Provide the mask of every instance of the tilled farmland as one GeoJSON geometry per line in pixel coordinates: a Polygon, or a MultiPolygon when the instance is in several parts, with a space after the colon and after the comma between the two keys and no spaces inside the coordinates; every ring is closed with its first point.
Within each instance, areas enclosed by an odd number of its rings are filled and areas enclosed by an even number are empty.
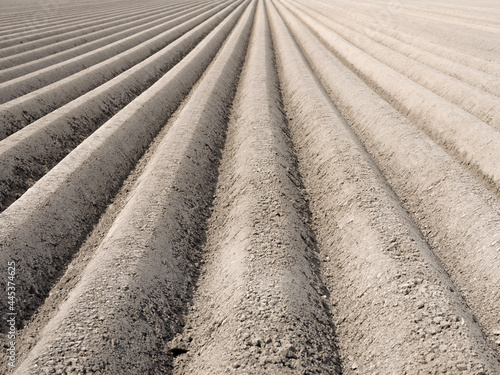
{"type": "Polygon", "coordinates": [[[389,1],[385,0],[240,0],[16,1],[0,1],[0,229],[2,374],[407,374],[500,374],[500,3],[494,0],[389,1]]]}

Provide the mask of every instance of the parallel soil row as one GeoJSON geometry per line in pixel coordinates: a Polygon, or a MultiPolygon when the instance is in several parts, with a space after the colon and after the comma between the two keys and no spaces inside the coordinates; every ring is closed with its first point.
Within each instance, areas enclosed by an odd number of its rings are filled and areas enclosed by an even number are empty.
{"type": "MultiPolygon", "coordinates": [[[[164,346],[169,338],[180,329],[181,322],[178,316],[193,284],[196,244],[203,239],[202,224],[207,216],[216,176],[217,165],[224,136],[224,125],[234,92],[232,88],[237,77],[250,31],[254,7],[250,5],[246,10],[211,66],[203,76],[195,92],[186,101],[175,117],[167,124],[170,128],[158,145],[157,149],[134,186],[131,198],[117,217],[114,224],[97,249],[91,262],[84,270],[78,283],[64,305],[48,323],[39,341],[18,371],[22,373],[37,373],[50,359],[58,358],[53,368],[67,370],[66,358],[75,358],[71,365],[75,370],[90,369],[96,373],[117,373],[160,372],[169,370],[172,356],[164,346]],[[85,345],[74,345],[81,333],[87,333],[85,345]],[[110,267],[121,270],[107,277],[110,267]],[[108,294],[122,289],[127,294],[108,294]],[[72,331],[76,336],[64,334],[72,331]],[[127,316],[121,316],[123,311],[127,311],[127,316]],[[66,339],[60,341],[61,333],[66,339]]],[[[231,24],[231,17],[221,24],[219,30],[231,24]]],[[[206,48],[214,49],[213,44],[206,43],[206,48]]]]}
{"type": "MultiPolygon", "coordinates": [[[[365,373],[385,373],[417,373],[424,370],[440,373],[457,371],[452,359],[472,346],[476,347],[477,333],[471,314],[465,318],[466,307],[460,297],[452,293],[455,289],[429,248],[418,229],[402,208],[397,198],[383,179],[375,164],[329,99],[303,57],[294,45],[291,35],[283,30],[276,36],[285,39],[282,43],[282,76],[290,95],[286,108],[291,117],[290,126],[299,150],[299,167],[303,156],[303,176],[311,197],[311,207],[315,217],[316,230],[324,264],[325,281],[330,290],[338,291],[330,296],[339,320],[350,321],[344,332],[340,323],[338,333],[347,366],[365,373]],[[458,327],[457,316],[468,319],[471,325],[458,327]],[[387,321],[392,321],[391,334],[386,335],[387,321]],[[312,118],[317,125],[314,129],[308,126],[312,118]],[[303,78],[302,82],[295,79],[297,71],[303,78]],[[399,358],[398,364],[393,368],[394,358],[399,358]],[[458,343],[453,347],[447,347],[450,342],[458,343]],[[467,333],[455,330],[469,329],[467,333]],[[315,150],[326,150],[320,154],[315,150]],[[433,356],[437,362],[429,361],[433,356]]],[[[482,366],[480,360],[475,364],[480,371],[482,366]]],[[[353,86],[345,86],[348,91],[353,86]]]]}
{"type": "MultiPolygon", "coordinates": [[[[0,84],[0,103],[23,99],[22,95],[37,93],[35,89],[41,89],[43,93],[47,90],[47,86],[53,83],[59,84],[63,78],[68,77],[63,83],[75,85],[74,79],[76,74],[80,77],[86,73],[90,73],[89,83],[79,82],[75,87],[81,93],[96,85],[93,75],[98,75],[98,84],[107,80],[129,68],[144,58],[144,54],[149,55],[153,54],[190,29],[196,21],[195,17],[204,11],[208,11],[211,5],[205,5],[202,9],[180,11],[175,14],[163,18],[161,24],[147,28],[130,36],[91,51],[84,54],[8,81],[0,84]],[[169,37],[165,37],[164,33],[168,33],[169,37]]],[[[30,117],[29,112],[24,117],[30,117]]]]}
{"type": "Polygon", "coordinates": [[[500,59],[493,35],[500,27],[500,8],[486,1],[474,5],[443,0],[426,5],[405,0],[396,3],[385,0],[237,0],[57,2],[51,5],[25,0],[20,4],[5,2],[0,31],[0,198],[0,263],[6,267],[0,275],[2,323],[0,329],[3,351],[0,372],[7,374],[399,374],[500,374],[500,59]],[[15,263],[15,276],[8,277],[7,264],[15,263]]]}
{"type": "MultiPolygon", "coordinates": [[[[177,63],[233,9],[235,4],[208,18],[222,7],[217,7],[200,18],[195,16],[193,23],[206,20],[155,54],[118,76],[37,120],[0,142],[0,153],[4,156],[0,176],[0,185],[6,193],[0,195],[2,210],[15,201],[20,194],[25,191],[89,135],[149,87],[177,63]]],[[[37,104],[41,105],[40,112],[44,112],[43,101],[40,102],[40,95],[33,95],[31,100],[18,101],[20,105],[12,106],[6,105],[11,115],[16,112],[20,113],[28,102],[33,110],[37,110],[37,104]]],[[[49,91],[44,90],[44,94],[59,93],[62,100],[71,95],[58,85],[49,91]]],[[[84,71],[79,78],[89,81],[89,73],[84,71]]],[[[68,91],[75,87],[68,82],[68,91]]],[[[13,125],[15,121],[11,119],[9,123],[13,125]]],[[[103,64],[103,69],[108,65],[103,64]]]]}
{"type": "MultiPolygon", "coordinates": [[[[466,38],[462,38],[456,41],[452,33],[439,33],[435,30],[429,33],[426,28],[418,27],[410,27],[414,22],[406,18],[404,12],[399,12],[397,8],[389,6],[385,7],[381,7],[365,12],[355,12],[356,8],[351,8],[342,7],[342,12],[337,12],[355,22],[362,22],[368,35],[373,30],[387,34],[406,43],[414,45],[427,51],[483,71],[500,76],[500,67],[498,59],[490,59],[480,56],[489,53],[483,49],[474,48],[474,45],[465,47],[463,44],[471,38],[471,32],[466,38]]],[[[330,4],[323,2],[318,2],[331,9],[327,14],[337,18],[338,16],[332,12],[332,8],[330,4]]],[[[335,2],[335,6],[342,5],[335,2]]],[[[494,37],[490,44],[495,42],[494,37]]]]}
{"type": "Polygon", "coordinates": [[[158,14],[158,10],[149,11],[155,14],[145,18],[143,14],[138,16],[134,13],[136,19],[129,22],[120,17],[119,21],[114,21],[119,26],[113,27],[109,27],[102,31],[91,32],[90,34],[80,35],[76,38],[42,47],[38,48],[34,51],[29,49],[25,53],[20,53],[0,59],[0,64],[6,66],[0,77],[1,81],[7,81],[29,73],[38,69],[52,65],[108,44],[111,42],[122,39],[137,32],[159,24],[163,21],[163,14],[174,14],[180,10],[169,7],[167,12],[162,12],[158,14]]]}
{"type": "MultiPolygon", "coordinates": [[[[366,52],[370,53],[373,57],[410,78],[416,82],[469,112],[473,114],[480,119],[499,129],[500,115],[498,108],[498,97],[500,93],[500,79],[487,74],[482,74],[473,69],[468,68],[439,57],[424,52],[420,49],[401,42],[394,38],[388,37],[371,29],[368,37],[363,36],[365,26],[361,25],[357,27],[350,22],[337,23],[326,17],[321,17],[322,22],[354,45],[366,52]],[[388,47],[379,44],[389,39],[388,47]],[[413,60],[421,58],[421,64],[413,60]],[[476,86],[482,90],[475,89],[470,86],[476,86]],[[375,34],[377,40],[372,40],[375,34]],[[499,119],[494,119],[495,115],[499,119]]],[[[311,15],[318,14],[313,9],[311,15]]]]}
{"type": "Polygon", "coordinates": [[[314,239],[307,225],[308,215],[307,205],[301,192],[301,183],[283,115],[271,44],[269,28],[263,2],[260,2],[255,17],[251,40],[228,127],[212,214],[207,230],[207,242],[203,252],[206,266],[200,278],[192,307],[187,317],[185,331],[170,344],[173,350],[187,350],[187,355],[179,356],[173,373],[188,374],[225,373],[230,372],[254,374],[271,373],[336,373],[339,366],[335,354],[335,343],[331,315],[321,299],[326,290],[315,273],[317,263],[314,239]]]}
{"type": "MultiPolygon", "coordinates": [[[[311,17],[300,9],[290,5],[296,15],[312,29],[332,52],[352,70],[361,77],[384,99],[392,105],[452,155],[491,188],[494,193],[500,194],[500,165],[495,161],[500,159],[500,134],[497,130],[438,95],[421,86],[406,76],[392,69],[365,52],[357,48],[316,20],[322,16],[311,17]]],[[[497,112],[499,108],[491,108],[497,112]]]]}
{"type": "Polygon", "coordinates": [[[5,47],[14,46],[11,48],[2,48],[2,56],[18,53],[22,50],[29,50],[32,48],[38,48],[51,42],[62,41],[69,38],[74,35],[81,38],[85,36],[89,37],[88,41],[92,40],[92,33],[117,25],[124,26],[130,21],[146,17],[144,21],[148,20],[147,15],[153,11],[161,13],[166,9],[173,7],[169,5],[163,7],[157,6],[140,6],[117,11],[112,14],[108,14],[102,15],[102,11],[91,14],[86,17],[75,20],[60,20],[60,26],[55,25],[47,28],[38,28],[34,31],[23,29],[19,32],[11,32],[11,34],[2,38],[1,47],[5,47]],[[80,29],[81,34],[72,34],[69,32],[80,29]],[[38,44],[34,43],[30,45],[28,42],[36,40],[38,44]],[[54,39],[48,38],[54,36],[54,39]]]}
{"type": "Polygon", "coordinates": [[[468,84],[479,88],[496,96],[500,93],[500,86],[498,77],[494,75],[482,72],[480,66],[493,67],[494,65],[468,55],[459,55],[453,50],[442,46],[432,45],[427,43],[416,35],[405,34],[404,41],[397,38],[395,33],[391,33],[389,28],[371,27],[378,25],[373,25],[369,18],[358,18],[349,16],[349,14],[342,14],[331,12],[331,8],[317,1],[312,9],[321,10],[325,10],[324,14],[328,15],[330,19],[334,20],[345,27],[356,31],[389,48],[423,64],[440,71],[468,84]],[[472,58],[469,64],[460,61],[460,56],[472,58]],[[416,40],[421,40],[420,44],[416,43],[416,40]]]}

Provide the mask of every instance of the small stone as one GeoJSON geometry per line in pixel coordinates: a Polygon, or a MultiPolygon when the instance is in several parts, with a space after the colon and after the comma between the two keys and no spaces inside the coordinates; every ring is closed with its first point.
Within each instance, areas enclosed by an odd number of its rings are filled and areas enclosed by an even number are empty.
{"type": "Polygon", "coordinates": [[[430,326],[425,329],[428,334],[434,335],[440,332],[441,332],[441,328],[437,326],[430,326]]]}
{"type": "Polygon", "coordinates": [[[495,329],[497,330],[493,330],[493,333],[492,331],[493,335],[495,335],[500,336],[500,329],[495,329]]]}
{"type": "Polygon", "coordinates": [[[265,355],[259,358],[261,359],[259,361],[261,365],[264,365],[268,363],[272,363],[272,359],[269,356],[265,355]]]}
{"type": "Polygon", "coordinates": [[[260,347],[262,342],[262,339],[258,337],[257,338],[253,338],[250,340],[250,344],[253,346],[257,346],[260,347]]]}
{"type": "Polygon", "coordinates": [[[356,363],[353,363],[351,367],[352,370],[356,370],[358,367],[356,363]]]}
{"type": "Polygon", "coordinates": [[[295,354],[296,350],[293,346],[289,346],[286,351],[285,356],[288,358],[297,358],[295,354]]]}
{"type": "Polygon", "coordinates": [[[467,370],[467,365],[464,363],[457,363],[456,366],[457,369],[461,371],[463,371],[467,370]]]}
{"type": "Polygon", "coordinates": [[[451,323],[447,320],[441,320],[443,321],[439,321],[441,322],[439,323],[441,327],[446,328],[450,327],[451,325],[451,323]]]}

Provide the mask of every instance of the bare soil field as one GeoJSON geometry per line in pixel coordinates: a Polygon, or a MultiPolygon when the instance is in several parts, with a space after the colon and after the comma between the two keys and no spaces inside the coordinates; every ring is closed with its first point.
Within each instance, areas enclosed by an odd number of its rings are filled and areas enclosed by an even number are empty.
{"type": "Polygon", "coordinates": [[[364,375],[441,374],[500,375],[500,3],[493,0],[470,2],[463,0],[234,0],[20,1],[0,0],[0,196],[1,374],[329,374],[364,375]]]}

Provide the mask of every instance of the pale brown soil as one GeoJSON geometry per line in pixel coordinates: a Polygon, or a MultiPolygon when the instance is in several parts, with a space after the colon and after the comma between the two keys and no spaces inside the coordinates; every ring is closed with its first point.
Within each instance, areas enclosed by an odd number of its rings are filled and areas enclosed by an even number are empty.
{"type": "Polygon", "coordinates": [[[396,374],[500,374],[500,38],[500,5],[494,1],[447,0],[415,2],[408,0],[235,0],[57,1],[4,1],[0,5],[0,254],[2,374],[396,374]],[[8,319],[15,315],[16,338],[8,338],[8,319]],[[14,366],[8,356],[12,340],[17,351],[14,366]],[[16,276],[8,280],[8,262],[15,262],[16,276]],[[14,304],[6,293],[15,290],[14,304]]]}

